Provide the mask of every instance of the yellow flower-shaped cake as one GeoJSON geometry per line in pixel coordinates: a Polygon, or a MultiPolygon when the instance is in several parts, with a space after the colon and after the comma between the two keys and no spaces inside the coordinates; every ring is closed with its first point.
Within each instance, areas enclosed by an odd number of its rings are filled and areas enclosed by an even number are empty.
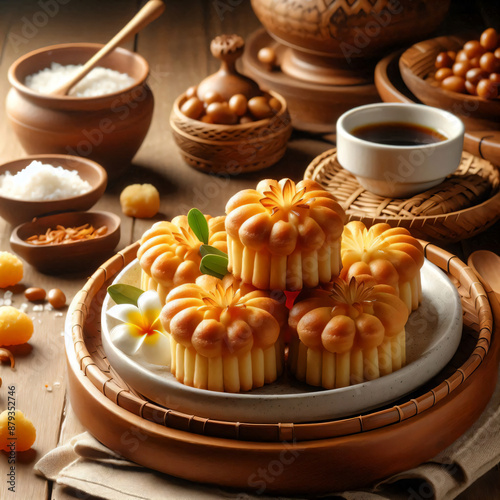
{"type": "Polygon", "coordinates": [[[160,317],[165,330],[170,333],[172,357],[171,371],[180,382],[197,388],[229,392],[247,391],[273,381],[282,373],[284,361],[284,350],[281,333],[286,324],[286,309],[283,303],[272,298],[269,293],[258,290],[243,295],[231,285],[225,287],[222,281],[209,276],[201,276],[195,283],[182,285],[173,289],[168,295],[160,317]]]}
{"type": "Polygon", "coordinates": [[[288,362],[291,372],[299,379],[310,385],[319,386],[330,389],[346,386],[377,378],[390,373],[402,367],[405,363],[405,326],[408,316],[408,311],[403,301],[396,296],[393,288],[387,285],[366,286],[366,284],[353,278],[349,284],[339,279],[333,282],[332,291],[320,290],[313,292],[314,296],[296,303],[290,312],[289,323],[291,330],[291,338],[288,362]]]}
{"type": "Polygon", "coordinates": [[[389,224],[381,223],[374,225],[368,230],[362,222],[354,221],[346,224],[342,237],[342,270],[341,277],[348,281],[354,276],[363,277],[371,276],[378,284],[387,284],[395,288],[400,297],[407,305],[409,311],[417,309],[421,298],[421,287],[420,270],[424,262],[424,251],[418,240],[411,236],[407,229],[399,227],[392,228],[389,224]]]}
{"type": "Polygon", "coordinates": [[[340,268],[340,240],[344,224],[345,214],[333,195],[326,191],[316,182],[309,180],[304,180],[296,184],[288,178],[279,181],[267,179],[260,182],[255,189],[249,189],[238,192],[226,204],[226,224],[229,264],[228,269],[235,277],[260,289],[298,290],[304,287],[314,287],[321,283],[326,283],[338,275],[340,268]]]}
{"type": "MultiPolygon", "coordinates": [[[[141,289],[157,290],[163,303],[169,291],[176,286],[186,283],[193,283],[201,274],[200,269],[201,256],[199,250],[201,243],[191,229],[186,216],[176,216],[171,222],[165,221],[155,223],[142,237],[137,255],[142,270],[141,289]]],[[[226,233],[224,227],[224,217],[213,217],[206,215],[209,231],[209,245],[227,253],[226,233]]]]}

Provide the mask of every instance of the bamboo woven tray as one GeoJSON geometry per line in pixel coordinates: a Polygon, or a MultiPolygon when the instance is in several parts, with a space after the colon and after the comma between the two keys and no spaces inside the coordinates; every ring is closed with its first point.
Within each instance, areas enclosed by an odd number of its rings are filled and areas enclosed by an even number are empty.
{"type": "Polygon", "coordinates": [[[66,343],[70,399],[77,416],[93,435],[107,446],[139,464],[186,479],[237,488],[254,489],[262,486],[262,482],[250,481],[260,467],[280,467],[280,473],[265,486],[266,491],[288,494],[311,494],[360,487],[381,478],[412,467],[432,457],[454,441],[478,418],[493,393],[498,366],[499,340],[492,333],[492,313],[484,290],[472,271],[456,257],[432,245],[424,243],[427,258],[446,272],[457,286],[464,308],[464,335],[458,351],[445,370],[424,387],[393,405],[352,418],[305,424],[252,424],[214,421],[172,411],[148,402],[116,376],[107,362],[100,340],[99,319],[107,284],[136,256],[137,244],[128,247],[100,267],[73,300],[66,320],[66,343]],[[399,445],[404,439],[405,447],[399,445]]]}
{"type": "Polygon", "coordinates": [[[487,161],[464,152],[460,166],[455,173],[438,186],[407,199],[396,199],[386,198],[373,194],[361,187],[354,176],[341,167],[336,158],[336,149],[332,148],[314,159],[305,171],[304,178],[316,180],[327,190],[333,193],[346,211],[349,220],[360,220],[369,226],[381,222],[388,223],[392,226],[402,226],[410,230],[413,236],[434,242],[454,242],[471,237],[483,231],[495,223],[500,217],[500,170],[487,161]]]}

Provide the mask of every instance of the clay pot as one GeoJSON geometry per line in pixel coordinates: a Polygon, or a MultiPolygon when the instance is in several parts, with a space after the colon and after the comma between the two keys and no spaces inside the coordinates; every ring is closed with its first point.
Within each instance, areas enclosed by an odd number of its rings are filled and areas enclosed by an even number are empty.
{"type": "Polygon", "coordinates": [[[411,40],[421,39],[434,30],[443,19],[449,8],[450,0],[438,2],[431,0],[379,0],[375,2],[367,0],[356,0],[349,2],[338,0],[327,2],[320,0],[299,1],[295,0],[252,0],[252,7],[258,18],[271,35],[281,43],[306,53],[329,57],[353,59],[378,55],[387,47],[396,44],[402,44],[411,40]]]}
{"type": "Polygon", "coordinates": [[[8,72],[9,80],[12,86],[6,100],[7,116],[24,149],[30,154],[51,153],[78,155],[92,159],[101,164],[106,170],[111,180],[129,167],[130,162],[142,143],[150,126],[154,104],[153,94],[146,83],[149,67],[145,59],[137,54],[122,48],[117,48],[100,62],[100,66],[127,73],[135,79],[135,84],[121,91],[97,97],[50,96],[36,92],[24,85],[25,77],[37,72],[55,62],[63,65],[84,63],[101,48],[101,44],[83,43],[48,46],[26,54],[13,63],[8,72]]]}

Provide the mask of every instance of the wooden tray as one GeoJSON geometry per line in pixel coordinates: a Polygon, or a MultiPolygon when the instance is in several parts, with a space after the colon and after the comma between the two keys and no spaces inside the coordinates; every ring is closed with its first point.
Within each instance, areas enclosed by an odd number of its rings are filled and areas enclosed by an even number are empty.
{"type": "Polygon", "coordinates": [[[138,244],[128,247],[100,267],[74,299],[68,312],[65,335],[71,405],[82,423],[102,443],[141,465],[186,479],[242,489],[254,489],[275,493],[308,495],[361,487],[381,478],[412,467],[434,456],[460,436],[480,415],[494,391],[497,374],[500,342],[493,332],[491,308],[484,290],[472,271],[456,257],[423,241],[427,258],[447,273],[456,285],[464,308],[464,333],[458,352],[448,366],[426,386],[392,406],[352,418],[304,424],[247,424],[239,422],[220,422],[175,412],[151,403],[136,393],[114,374],[106,359],[100,342],[99,319],[107,285],[117,273],[135,258],[138,244]]]}
{"type": "MultiPolygon", "coordinates": [[[[489,120],[479,120],[463,114],[459,116],[465,124],[466,130],[464,141],[464,150],[476,156],[480,157],[489,161],[496,165],[500,165],[500,132],[499,130],[500,122],[493,122],[489,120]]],[[[378,92],[384,102],[405,102],[422,103],[407,87],[402,78],[399,67],[399,61],[402,51],[397,51],[382,59],[377,65],[375,69],[375,83],[378,92]]]]}
{"type": "Polygon", "coordinates": [[[346,211],[349,220],[360,220],[369,226],[379,222],[384,222],[409,229],[415,237],[437,242],[442,241],[448,243],[471,237],[493,225],[500,217],[500,171],[489,162],[464,152],[461,164],[455,173],[438,186],[407,199],[391,199],[373,194],[361,187],[354,176],[342,168],[336,158],[336,149],[332,148],[314,159],[305,171],[304,178],[312,179],[318,182],[327,190],[333,193],[346,211]]]}

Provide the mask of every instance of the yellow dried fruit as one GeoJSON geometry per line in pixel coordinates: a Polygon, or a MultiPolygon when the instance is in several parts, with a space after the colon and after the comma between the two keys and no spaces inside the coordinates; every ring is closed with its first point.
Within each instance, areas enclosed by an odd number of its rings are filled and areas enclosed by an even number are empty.
{"type": "Polygon", "coordinates": [[[126,187],[122,192],[120,196],[120,201],[122,212],[127,216],[139,218],[150,218],[158,213],[160,206],[160,198],[158,190],[152,184],[133,184],[126,187]]]}
{"type": "Polygon", "coordinates": [[[0,346],[5,346],[23,344],[27,342],[32,336],[34,328],[31,318],[21,311],[11,306],[0,306],[0,346]]]}
{"type": "Polygon", "coordinates": [[[2,251],[0,254],[0,288],[12,286],[20,282],[23,277],[23,265],[21,260],[16,256],[8,252],[2,251]]]}
{"type": "Polygon", "coordinates": [[[34,443],[36,438],[36,430],[32,422],[19,410],[5,410],[0,415],[0,449],[10,452],[19,452],[29,450],[34,443]]]}

